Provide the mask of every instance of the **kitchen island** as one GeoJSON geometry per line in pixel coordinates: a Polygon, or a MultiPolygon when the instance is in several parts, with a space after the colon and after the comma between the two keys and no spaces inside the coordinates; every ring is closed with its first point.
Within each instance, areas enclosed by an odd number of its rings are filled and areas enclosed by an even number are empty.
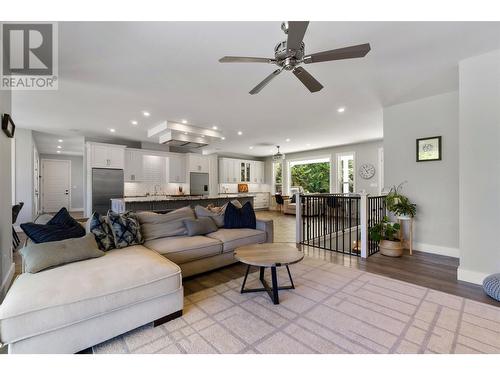
{"type": "Polygon", "coordinates": [[[207,196],[157,196],[126,197],[115,199],[111,199],[111,206],[113,211],[120,213],[127,211],[131,211],[135,212],[142,211],[150,211],[162,213],[172,211],[172,210],[188,206],[193,208],[198,205],[206,207],[210,204],[217,206],[222,206],[228,202],[237,199],[242,205],[249,201],[253,207],[254,201],[254,195],[250,194],[243,195],[239,194],[230,195],[224,194],[225,195],[207,196]]]}

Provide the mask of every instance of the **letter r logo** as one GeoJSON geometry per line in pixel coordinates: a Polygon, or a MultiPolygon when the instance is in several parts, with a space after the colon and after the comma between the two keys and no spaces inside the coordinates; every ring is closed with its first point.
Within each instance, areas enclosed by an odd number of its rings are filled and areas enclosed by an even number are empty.
{"type": "Polygon", "coordinates": [[[2,55],[3,75],[36,75],[41,76],[53,74],[53,24],[2,24],[2,39],[3,53],[2,55]]]}

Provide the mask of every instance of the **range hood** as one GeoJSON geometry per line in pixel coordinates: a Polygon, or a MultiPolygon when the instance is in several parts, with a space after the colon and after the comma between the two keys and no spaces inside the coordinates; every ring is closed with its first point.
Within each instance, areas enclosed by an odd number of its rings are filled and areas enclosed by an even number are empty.
{"type": "Polygon", "coordinates": [[[160,135],[159,139],[159,143],[162,144],[175,147],[190,148],[200,148],[208,145],[204,137],[186,134],[178,132],[172,131],[168,131],[160,135]]]}
{"type": "Polygon", "coordinates": [[[159,136],[159,143],[173,147],[189,149],[196,149],[204,147],[208,145],[213,141],[219,141],[223,139],[223,135],[219,132],[215,130],[167,121],[164,121],[148,130],[148,138],[159,136]]]}

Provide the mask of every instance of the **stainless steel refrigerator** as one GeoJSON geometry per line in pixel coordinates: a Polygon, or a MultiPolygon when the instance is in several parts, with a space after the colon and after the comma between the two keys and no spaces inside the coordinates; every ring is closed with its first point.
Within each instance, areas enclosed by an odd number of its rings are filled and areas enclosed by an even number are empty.
{"type": "Polygon", "coordinates": [[[111,198],[124,198],[124,172],[120,169],[115,169],[93,168],[92,171],[92,212],[96,212],[103,215],[107,214],[108,210],[111,209],[111,198]]]}
{"type": "Polygon", "coordinates": [[[209,195],[209,173],[202,173],[190,172],[190,195],[209,195]]]}

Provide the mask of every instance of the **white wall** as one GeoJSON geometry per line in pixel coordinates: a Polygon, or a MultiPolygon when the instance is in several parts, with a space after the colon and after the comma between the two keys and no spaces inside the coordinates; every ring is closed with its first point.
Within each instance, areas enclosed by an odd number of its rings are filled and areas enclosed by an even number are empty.
{"type": "MultiPolygon", "coordinates": [[[[11,229],[12,210],[11,189],[12,185],[11,178],[11,140],[0,130],[0,224],[0,303],[3,298],[7,288],[9,285],[14,273],[14,266],[12,258],[11,245],[12,244],[11,229]]],[[[0,91],[0,115],[6,113],[11,114],[11,95],[10,91],[0,91]]]]}
{"type": "Polygon", "coordinates": [[[15,193],[17,202],[24,202],[24,205],[20,213],[16,222],[17,225],[23,223],[32,221],[36,215],[34,211],[33,199],[34,195],[34,153],[35,145],[33,137],[32,130],[17,128],[15,136],[16,148],[15,152],[16,156],[15,161],[15,174],[16,188],[15,193]]]}
{"type": "Polygon", "coordinates": [[[459,237],[458,180],[458,92],[452,92],[430,97],[385,108],[383,113],[384,125],[384,158],[385,186],[395,185],[407,180],[403,191],[417,206],[417,214],[414,227],[414,247],[418,250],[458,257],[459,237]],[[442,136],[442,161],[416,162],[416,139],[431,136],[442,136]]]}
{"type": "Polygon", "coordinates": [[[84,185],[83,156],[67,155],[41,154],[40,157],[40,167],[43,159],[70,160],[71,162],[71,210],[83,210],[84,204],[84,185]]]}
{"type": "Polygon", "coordinates": [[[493,52],[461,61],[459,65],[460,99],[460,115],[459,134],[460,150],[459,154],[460,166],[460,265],[458,272],[458,279],[480,284],[486,275],[500,271],[500,244],[498,237],[500,226],[500,49],[493,52]]]}
{"type": "MultiPolygon", "coordinates": [[[[355,191],[359,192],[364,189],[368,194],[377,195],[379,192],[379,182],[378,177],[380,172],[378,165],[378,151],[383,145],[382,141],[373,141],[371,142],[359,143],[307,151],[292,153],[285,153],[283,173],[283,185],[286,193],[290,193],[285,189],[289,188],[288,175],[289,174],[287,162],[293,160],[316,159],[314,158],[330,157],[331,163],[331,189],[335,191],[337,175],[337,159],[336,154],[350,152],[354,152],[356,158],[355,185],[355,191]],[[370,163],[374,165],[376,170],[375,176],[368,180],[364,180],[359,176],[358,169],[363,163],[370,163]]],[[[272,158],[266,159],[266,179],[273,187],[272,174],[272,158]]],[[[282,146],[282,152],[284,151],[282,146]]]]}

